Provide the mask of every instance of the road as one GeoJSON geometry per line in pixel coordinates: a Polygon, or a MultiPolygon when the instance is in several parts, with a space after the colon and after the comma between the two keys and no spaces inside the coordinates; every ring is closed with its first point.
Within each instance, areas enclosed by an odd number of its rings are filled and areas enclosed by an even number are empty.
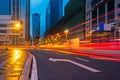
{"type": "Polygon", "coordinates": [[[24,66],[25,63],[28,56],[28,54],[25,54],[27,53],[21,50],[8,50],[6,51],[0,51],[0,80],[19,80],[19,78],[23,70],[24,66]]]}
{"type": "Polygon", "coordinates": [[[35,56],[37,63],[38,76],[39,80],[120,80],[120,62],[116,61],[109,60],[96,58],[92,57],[71,54],[63,51],[60,52],[48,49],[49,50],[45,50],[35,49],[37,50],[33,49],[35,50],[29,50],[29,52],[35,56]]]}

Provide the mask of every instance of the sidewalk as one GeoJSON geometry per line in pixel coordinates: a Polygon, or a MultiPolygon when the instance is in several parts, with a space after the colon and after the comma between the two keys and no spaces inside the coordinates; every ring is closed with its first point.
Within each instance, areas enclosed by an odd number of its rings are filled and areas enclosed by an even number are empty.
{"type": "Polygon", "coordinates": [[[30,79],[31,75],[30,77],[31,73],[32,60],[33,56],[32,58],[31,54],[28,53],[28,58],[27,58],[25,63],[24,66],[24,67],[19,78],[19,80],[30,80],[30,79]]]}
{"type": "Polygon", "coordinates": [[[30,64],[31,59],[30,61],[31,57],[25,52],[20,50],[8,50],[6,51],[1,54],[0,55],[0,60],[1,58],[0,63],[0,80],[29,80],[27,79],[29,76],[28,77],[30,69],[29,67],[32,65],[30,65],[31,63],[30,64]]]}
{"type": "Polygon", "coordinates": [[[117,49],[110,48],[112,49],[109,48],[109,50],[107,49],[94,48],[90,47],[80,47],[70,46],[66,45],[68,46],[64,45],[61,46],[57,45],[53,45],[51,46],[45,46],[41,47],[40,45],[40,48],[48,48],[53,49],[54,48],[55,49],[68,50],[80,51],[91,52],[99,52],[113,54],[120,54],[120,52],[119,48],[117,49]]]}

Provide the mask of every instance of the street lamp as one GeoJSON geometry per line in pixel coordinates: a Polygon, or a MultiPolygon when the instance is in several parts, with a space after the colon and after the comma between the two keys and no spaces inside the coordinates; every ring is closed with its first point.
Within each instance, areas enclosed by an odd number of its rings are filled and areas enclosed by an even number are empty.
{"type": "Polygon", "coordinates": [[[14,24],[15,28],[16,29],[21,29],[21,23],[19,22],[17,22],[14,24]]]}
{"type": "Polygon", "coordinates": [[[66,41],[67,41],[69,30],[66,28],[64,31],[64,32],[66,36],[66,41]]]}
{"type": "MultiPolygon", "coordinates": [[[[14,24],[15,30],[19,30],[20,30],[22,25],[21,22],[15,22],[14,24]]],[[[17,37],[17,35],[15,39],[15,44],[17,44],[17,39],[16,41],[17,37]]],[[[16,31],[14,32],[17,33],[16,31]]]]}
{"type": "Polygon", "coordinates": [[[58,45],[60,42],[60,37],[61,37],[59,33],[56,34],[57,40],[58,45]]]}
{"type": "Polygon", "coordinates": [[[6,39],[6,51],[8,49],[7,46],[7,39],[8,35],[7,34],[5,35],[6,39]]]}

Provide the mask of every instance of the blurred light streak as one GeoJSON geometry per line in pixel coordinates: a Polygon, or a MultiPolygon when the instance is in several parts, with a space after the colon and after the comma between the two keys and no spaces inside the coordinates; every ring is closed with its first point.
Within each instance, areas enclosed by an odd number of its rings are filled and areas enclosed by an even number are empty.
{"type": "MultiPolygon", "coordinates": [[[[93,19],[79,24],[68,29],[70,30],[69,32],[70,32],[69,34],[71,34],[75,33],[80,32],[78,31],[74,32],[72,31],[72,33],[71,32],[71,31],[72,30],[83,25],[87,24],[88,23],[96,20],[102,18],[111,14],[115,12],[116,12],[120,11],[120,9],[116,9],[114,10],[107,13],[109,14],[104,14],[99,16],[99,18],[93,18],[93,19]]],[[[114,19],[116,20],[120,18],[119,17],[115,17],[115,18],[108,20],[110,21],[114,19]]],[[[62,36],[64,36],[64,33],[63,35],[64,32],[60,32],[58,33],[62,36]]],[[[51,36],[55,36],[57,34],[51,34],[53,35],[49,35],[51,36]]],[[[93,24],[92,28],[93,26],[97,26],[97,24],[93,24]]]]}
{"type": "Polygon", "coordinates": [[[72,28],[68,29],[71,30],[72,30],[83,25],[96,20],[102,18],[111,14],[115,12],[116,12],[120,11],[120,9],[118,9],[108,12],[108,14],[104,14],[99,16],[99,18],[94,18],[91,20],[84,22],[72,27],[72,28]]]}
{"type": "MultiPolygon", "coordinates": [[[[82,30],[75,30],[77,31],[72,31],[71,33],[71,30],[69,34],[79,33],[78,32],[82,30]]],[[[119,17],[116,17],[114,18],[107,21],[117,20],[120,19],[119,17]]],[[[97,24],[93,24],[92,28],[93,27],[98,25],[97,24]]]]}

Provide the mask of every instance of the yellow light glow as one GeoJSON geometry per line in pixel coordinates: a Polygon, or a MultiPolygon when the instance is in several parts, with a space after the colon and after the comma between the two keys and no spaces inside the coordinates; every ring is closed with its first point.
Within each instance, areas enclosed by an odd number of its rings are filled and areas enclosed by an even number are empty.
{"type": "Polygon", "coordinates": [[[17,23],[16,25],[15,23],[15,27],[16,29],[20,29],[21,28],[21,24],[17,23]]]}
{"type": "Polygon", "coordinates": [[[21,23],[20,22],[16,22],[15,24],[14,22],[14,26],[16,29],[20,29],[21,27],[21,23]]]}
{"type": "Polygon", "coordinates": [[[21,56],[22,55],[20,50],[13,50],[13,62],[17,61],[21,56]]]}
{"type": "Polygon", "coordinates": [[[22,26],[21,25],[17,23],[15,26],[18,27],[22,26]]]}
{"type": "Polygon", "coordinates": [[[65,29],[64,32],[65,33],[67,34],[69,31],[68,29],[65,29]]]}

